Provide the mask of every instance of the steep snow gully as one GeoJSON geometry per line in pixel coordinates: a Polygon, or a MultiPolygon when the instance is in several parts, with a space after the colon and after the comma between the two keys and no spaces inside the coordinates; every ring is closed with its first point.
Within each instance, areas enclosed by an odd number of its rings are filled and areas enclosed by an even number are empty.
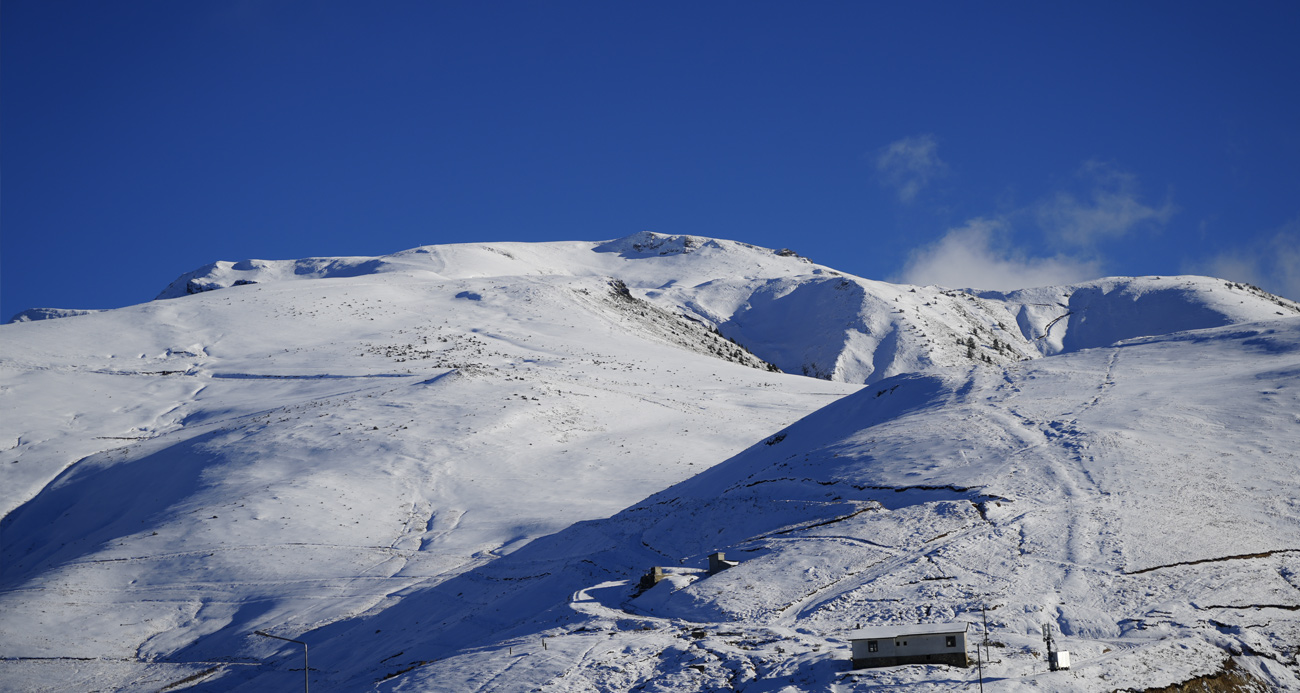
{"type": "Polygon", "coordinates": [[[1300,306],[1249,286],[1203,277],[1114,278],[1006,293],[892,285],[851,276],[784,251],[710,238],[643,233],[601,243],[431,245],[383,257],[219,262],[182,276],[152,302],[110,311],[32,310],[0,329],[0,448],[0,689],[28,691],[289,691],[303,682],[301,647],[253,635],[256,629],[310,644],[312,689],[398,691],[742,691],[969,690],[980,672],[928,664],[851,671],[847,642],[858,627],[969,621],[990,690],[1137,691],[1208,679],[1241,690],[1300,690],[1300,306]],[[1048,673],[1039,630],[1049,624],[1074,666],[1048,673]],[[718,550],[739,564],[709,576],[706,556],[718,550]],[[638,579],[656,565],[666,577],[648,589],[638,579]]]}

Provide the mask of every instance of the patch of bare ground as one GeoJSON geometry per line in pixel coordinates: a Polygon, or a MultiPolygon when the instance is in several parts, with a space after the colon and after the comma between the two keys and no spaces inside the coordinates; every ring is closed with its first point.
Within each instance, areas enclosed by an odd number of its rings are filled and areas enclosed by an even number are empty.
{"type": "Polygon", "coordinates": [[[1300,549],[1279,549],[1257,553],[1236,555],[1179,562],[1149,567],[1125,572],[1126,575],[1136,575],[1167,568],[1196,565],[1207,563],[1262,558],[1269,557],[1277,554],[1298,552],[1300,549]]]}
{"type": "MultiPolygon", "coordinates": [[[[1234,660],[1229,657],[1219,671],[1165,687],[1146,689],[1140,693],[1267,693],[1271,690],[1267,684],[1239,667],[1234,660]]],[[[1137,689],[1126,689],[1131,692],[1137,689]]]]}
{"type": "Polygon", "coordinates": [[[160,693],[173,690],[195,684],[219,670],[220,666],[214,666],[169,684],[160,689],[160,693]]]}

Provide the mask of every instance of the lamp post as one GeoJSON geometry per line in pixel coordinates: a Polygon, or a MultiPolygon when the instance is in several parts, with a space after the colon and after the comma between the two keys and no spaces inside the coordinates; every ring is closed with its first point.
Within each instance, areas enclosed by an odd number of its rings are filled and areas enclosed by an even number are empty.
{"type": "Polygon", "coordinates": [[[304,649],[304,693],[309,693],[308,688],[309,667],[308,664],[308,646],[305,642],[274,635],[258,630],[253,633],[260,636],[286,641],[302,645],[304,649]]]}

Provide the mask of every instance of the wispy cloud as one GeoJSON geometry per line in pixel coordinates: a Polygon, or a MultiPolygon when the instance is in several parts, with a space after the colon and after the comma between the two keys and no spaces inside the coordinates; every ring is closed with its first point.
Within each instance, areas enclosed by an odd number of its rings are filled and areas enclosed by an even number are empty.
{"type": "Polygon", "coordinates": [[[964,226],[950,230],[940,241],[913,251],[899,278],[904,283],[926,285],[932,284],[962,288],[970,287],[1005,291],[1019,288],[1076,282],[1099,276],[1100,265],[1097,261],[1058,255],[1051,257],[1028,257],[1009,246],[1009,228],[1005,221],[980,218],[969,221],[964,226]]]}
{"type": "Polygon", "coordinates": [[[1038,225],[1055,240],[1074,246],[1090,246],[1102,240],[1119,237],[1142,225],[1164,225],[1177,210],[1170,199],[1157,208],[1141,202],[1136,176],[1098,162],[1087,162],[1080,175],[1092,183],[1092,189],[1087,199],[1081,200],[1069,192],[1059,192],[1038,204],[1035,209],[1038,225]]]}
{"type": "Polygon", "coordinates": [[[1102,244],[1143,228],[1160,228],[1175,214],[1176,208],[1170,199],[1156,206],[1143,201],[1136,176],[1104,163],[1086,162],[1078,173],[1084,184],[1082,192],[1061,190],[1027,206],[1013,209],[991,218],[981,216],[949,230],[940,240],[912,251],[898,279],[908,283],[1001,290],[1078,282],[1100,276],[1103,270],[1102,244]],[[1058,249],[1055,255],[1031,255],[1021,248],[1044,245],[1058,249]],[[1034,239],[1029,243],[1013,243],[1027,238],[1034,239]]]}
{"type": "Polygon", "coordinates": [[[923,134],[901,139],[886,146],[876,157],[876,166],[880,181],[886,186],[895,189],[901,202],[910,203],[934,179],[942,175],[948,167],[937,155],[938,142],[934,135],[923,134]]]}
{"type": "Polygon", "coordinates": [[[1300,215],[1280,228],[1273,234],[1248,246],[1219,254],[1204,261],[1188,263],[1186,271],[1257,285],[1269,291],[1294,300],[1300,300],[1300,215]]]}

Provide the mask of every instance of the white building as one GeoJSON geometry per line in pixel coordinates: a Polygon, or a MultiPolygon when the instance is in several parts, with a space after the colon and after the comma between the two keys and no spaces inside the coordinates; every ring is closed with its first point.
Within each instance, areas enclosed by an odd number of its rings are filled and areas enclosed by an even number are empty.
{"type": "Polygon", "coordinates": [[[890,625],[860,629],[849,634],[852,650],[852,665],[854,669],[912,664],[943,664],[962,667],[969,666],[966,650],[967,623],[949,623],[943,624],[890,625]]]}

